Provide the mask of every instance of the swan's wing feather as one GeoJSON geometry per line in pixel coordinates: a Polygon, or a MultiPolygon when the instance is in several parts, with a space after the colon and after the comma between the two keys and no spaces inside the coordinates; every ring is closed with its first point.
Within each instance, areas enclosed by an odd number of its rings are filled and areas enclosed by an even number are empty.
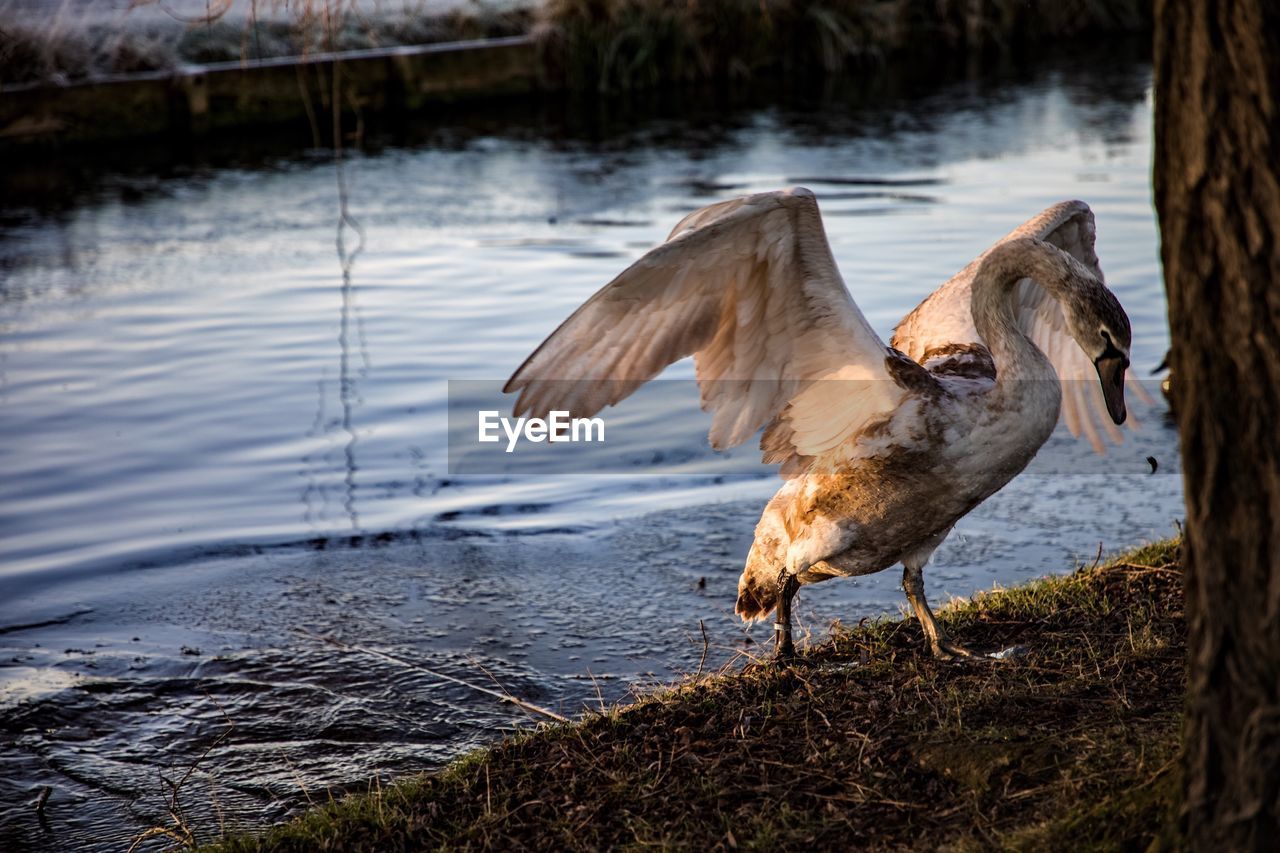
{"type": "Polygon", "coordinates": [[[1105,453],[1106,444],[1101,437],[1105,434],[1112,442],[1121,443],[1123,434],[1108,416],[1104,397],[1091,359],[1074,341],[1067,329],[1065,317],[1058,302],[1048,295],[1046,291],[1028,278],[1020,283],[1020,307],[1018,318],[1021,328],[1049,358],[1063,385],[1064,416],[1069,430],[1074,436],[1086,438],[1096,452],[1105,453]]]}
{"type": "Polygon", "coordinates": [[[970,302],[972,281],[982,257],[981,255],[928,296],[898,324],[889,344],[921,364],[925,363],[928,352],[954,344],[984,344],[974,324],[970,302]]]}
{"type": "Polygon", "coordinates": [[[772,436],[765,458],[778,462],[830,452],[868,423],[895,409],[906,392],[885,366],[891,352],[871,328],[845,288],[831,254],[815,198],[807,189],[758,194],[711,205],[684,217],[664,243],[650,251],[584,303],[515,372],[503,390],[519,393],[514,413],[540,416],[557,409],[584,418],[620,401],[673,362],[694,354],[703,407],[712,413],[711,442],[717,449],[740,444],[768,423],[772,436]],[[859,380],[843,385],[838,396],[812,392],[815,382],[827,379],[859,380]]]}
{"type": "MultiPolygon", "coordinates": [[[[1020,326],[1051,361],[1063,384],[1063,418],[1072,434],[1086,437],[1097,452],[1104,452],[1102,432],[1118,443],[1123,435],[1108,418],[1105,400],[1088,356],[1068,333],[1066,318],[1059,303],[1034,281],[1025,278],[1018,287],[1016,310],[1020,326]]],[[[930,351],[954,343],[981,342],[972,317],[970,302],[972,282],[985,252],[927,298],[897,326],[891,344],[919,362],[925,360],[930,351]]],[[[1095,249],[1096,227],[1093,213],[1086,203],[1076,200],[1053,205],[1015,229],[996,244],[1029,236],[1044,240],[1071,254],[1106,284],[1095,249]]],[[[1138,385],[1135,390],[1145,398],[1145,392],[1138,385]]],[[[1130,376],[1131,388],[1137,382],[1130,376]]]]}
{"type": "MultiPolygon", "coordinates": [[[[929,350],[951,344],[982,343],[974,325],[970,304],[973,279],[989,248],[931,294],[901,321],[895,329],[891,345],[919,362],[929,350]]],[[[1027,221],[998,241],[991,248],[1013,239],[1032,236],[1049,242],[1070,253],[1102,281],[1102,274],[1094,248],[1094,221],[1091,209],[1083,201],[1068,201],[1054,205],[1027,221]]],[[[1020,294],[1020,315],[1040,307],[1043,302],[1057,310],[1056,318],[1045,309],[1045,319],[1058,324],[1065,331],[1065,320],[1057,303],[1038,288],[1043,299],[1026,292],[1025,287],[1020,294]]]]}

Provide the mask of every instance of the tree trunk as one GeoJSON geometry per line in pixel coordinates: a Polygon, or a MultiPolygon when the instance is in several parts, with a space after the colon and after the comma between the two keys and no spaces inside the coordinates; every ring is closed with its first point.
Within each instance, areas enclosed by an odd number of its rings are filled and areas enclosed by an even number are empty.
{"type": "Polygon", "coordinates": [[[1182,449],[1187,510],[1185,552],[1189,658],[1189,694],[1185,726],[1183,825],[1193,851],[1275,850],[1280,842],[1280,181],[1280,0],[1155,0],[1155,188],[1173,348],[1171,360],[1182,449]]]}

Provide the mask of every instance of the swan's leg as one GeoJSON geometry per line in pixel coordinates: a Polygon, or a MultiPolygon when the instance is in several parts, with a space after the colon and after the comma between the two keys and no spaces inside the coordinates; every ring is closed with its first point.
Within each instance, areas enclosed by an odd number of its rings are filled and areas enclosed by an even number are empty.
{"type": "Polygon", "coordinates": [[[924,561],[911,560],[904,561],[903,588],[923,629],[926,638],[934,656],[940,659],[949,660],[958,657],[973,657],[972,653],[960,646],[951,643],[938,626],[926,600],[922,570],[924,561]]]}
{"type": "Polygon", "coordinates": [[[775,659],[782,661],[789,660],[796,655],[792,637],[791,614],[792,599],[799,587],[798,577],[785,571],[779,581],[779,596],[775,616],[775,659]]]}

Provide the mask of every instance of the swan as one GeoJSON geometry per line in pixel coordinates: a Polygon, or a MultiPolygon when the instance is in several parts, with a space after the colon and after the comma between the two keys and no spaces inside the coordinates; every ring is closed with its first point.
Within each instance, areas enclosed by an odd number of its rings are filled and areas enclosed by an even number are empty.
{"type": "Polygon", "coordinates": [[[1128,316],[1104,282],[1094,247],[1094,217],[1085,202],[1067,201],[1049,208],[1004,237],[922,302],[898,325],[888,346],[876,335],[846,289],[829,247],[815,195],[806,188],[792,188],[715,203],[685,216],[668,237],[586,301],[525,360],[504,386],[517,416],[563,410],[584,418],[618,402],[677,360],[693,354],[703,408],[711,412],[710,443],[716,450],[738,445],[764,428],[760,444],[766,463],[780,463],[784,484],[766,504],[740,579],[735,610],[747,622],[775,613],[775,655],[782,660],[795,655],[789,614],[798,587],[834,577],[870,574],[902,563],[904,590],[934,656],[945,659],[972,655],[941,632],[925,597],[923,567],[957,521],[1023,470],[1050,436],[1062,412],[1070,429],[1101,449],[1101,436],[1126,420],[1124,386],[1132,336],[1128,316]],[[1100,381],[1080,383],[1087,370],[1100,381]]]}

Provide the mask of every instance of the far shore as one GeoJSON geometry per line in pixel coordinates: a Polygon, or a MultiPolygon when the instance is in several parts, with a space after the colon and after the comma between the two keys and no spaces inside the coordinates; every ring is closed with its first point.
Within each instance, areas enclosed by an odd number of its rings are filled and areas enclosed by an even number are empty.
{"type": "Polygon", "coordinates": [[[963,57],[980,62],[1065,39],[1144,32],[1150,25],[1150,0],[1099,0],[1081,14],[1063,14],[1051,0],[1037,0],[1011,14],[939,4],[861,0],[767,4],[746,0],[671,5],[658,2],[555,0],[539,7],[516,4],[479,5],[442,11],[426,6],[367,17],[341,9],[333,13],[300,12],[292,19],[240,19],[223,10],[209,20],[115,26],[53,22],[0,10],[0,150],[161,136],[182,140],[246,127],[291,124],[312,128],[315,146],[344,146],[317,117],[338,112],[355,127],[374,114],[420,112],[441,104],[553,92],[600,95],[694,84],[741,85],[755,78],[811,82],[843,75],[871,75],[892,62],[931,67],[963,57]]]}

